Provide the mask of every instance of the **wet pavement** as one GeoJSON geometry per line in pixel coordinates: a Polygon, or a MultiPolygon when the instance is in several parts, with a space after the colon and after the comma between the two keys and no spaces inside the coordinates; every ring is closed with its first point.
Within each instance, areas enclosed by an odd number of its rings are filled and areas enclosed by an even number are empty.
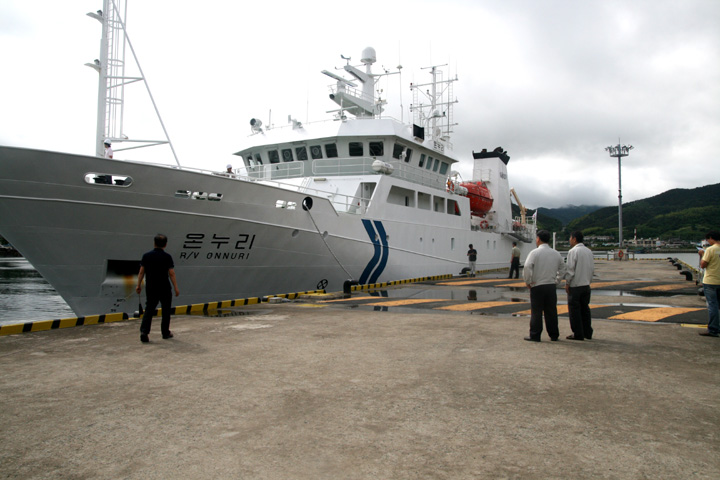
{"type": "Polygon", "coordinates": [[[597,479],[674,478],[720,479],[720,339],[698,336],[706,314],[693,282],[679,282],[676,271],[663,262],[597,262],[598,283],[613,284],[593,290],[594,339],[580,343],[564,339],[570,332],[566,317],[560,319],[561,341],[523,342],[528,330],[527,291],[501,278],[452,279],[354,292],[349,300],[339,295],[307,295],[292,300],[231,306],[172,317],[173,339],[162,341],[156,319],[149,344],[140,344],[137,319],[79,327],[0,336],[0,428],[4,441],[0,456],[0,478],[253,479],[389,479],[554,478],[597,479]],[[675,284],[660,296],[648,298],[633,294],[644,287],[675,284]],[[644,310],[653,319],[612,318],[644,310]],[[659,316],[658,308],[695,311],[659,316]]]}

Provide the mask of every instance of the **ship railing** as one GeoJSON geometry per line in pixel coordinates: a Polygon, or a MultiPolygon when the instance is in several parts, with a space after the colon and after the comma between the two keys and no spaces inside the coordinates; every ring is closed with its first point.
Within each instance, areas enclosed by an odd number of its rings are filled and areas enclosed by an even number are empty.
{"type": "MultiPolygon", "coordinates": [[[[283,163],[257,165],[247,168],[247,175],[252,180],[281,180],[305,177],[320,177],[358,175],[381,175],[386,173],[376,171],[373,167],[376,157],[341,157],[328,159],[318,159],[310,161],[296,161],[283,163]]],[[[413,166],[398,160],[384,162],[392,165],[394,171],[388,175],[414,183],[438,189],[445,189],[445,176],[431,170],[413,166]]]]}

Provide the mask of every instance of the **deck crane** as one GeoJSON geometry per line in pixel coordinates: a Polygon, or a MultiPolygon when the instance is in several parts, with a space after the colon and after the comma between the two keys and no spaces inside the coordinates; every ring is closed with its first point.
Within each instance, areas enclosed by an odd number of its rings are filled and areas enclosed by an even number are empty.
{"type": "Polygon", "coordinates": [[[520,210],[521,216],[521,224],[525,225],[526,223],[526,209],[522,203],[521,202],[517,194],[513,188],[509,190],[515,199],[518,206],[520,210]]]}

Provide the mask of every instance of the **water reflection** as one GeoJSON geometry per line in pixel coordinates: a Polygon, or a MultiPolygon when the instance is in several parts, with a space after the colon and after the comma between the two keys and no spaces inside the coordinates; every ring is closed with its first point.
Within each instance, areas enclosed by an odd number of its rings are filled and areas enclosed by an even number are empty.
{"type": "Polygon", "coordinates": [[[14,258],[0,258],[0,324],[10,324],[21,323],[29,321],[46,320],[61,318],[75,317],[74,313],[48,282],[43,279],[26,259],[14,258]]]}

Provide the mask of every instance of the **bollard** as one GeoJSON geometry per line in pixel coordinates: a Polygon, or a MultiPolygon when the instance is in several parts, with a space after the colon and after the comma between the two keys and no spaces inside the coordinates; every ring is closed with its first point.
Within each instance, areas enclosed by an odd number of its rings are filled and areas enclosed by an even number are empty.
{"type": "Polygon", "coordinates": [[[358,285],[358,282],[354,280],[346,280],[343,285],[343,293],[346,295],[350,295],[352,290],[351,287],[354,285],[358,285]]]}
{"type": "Polygon", "coordinates": [[[687,270],[683,270],[679,273],[682,275],[685,275],[687,281],[692,281],[693,279],[693,273],[687,270]]]}

